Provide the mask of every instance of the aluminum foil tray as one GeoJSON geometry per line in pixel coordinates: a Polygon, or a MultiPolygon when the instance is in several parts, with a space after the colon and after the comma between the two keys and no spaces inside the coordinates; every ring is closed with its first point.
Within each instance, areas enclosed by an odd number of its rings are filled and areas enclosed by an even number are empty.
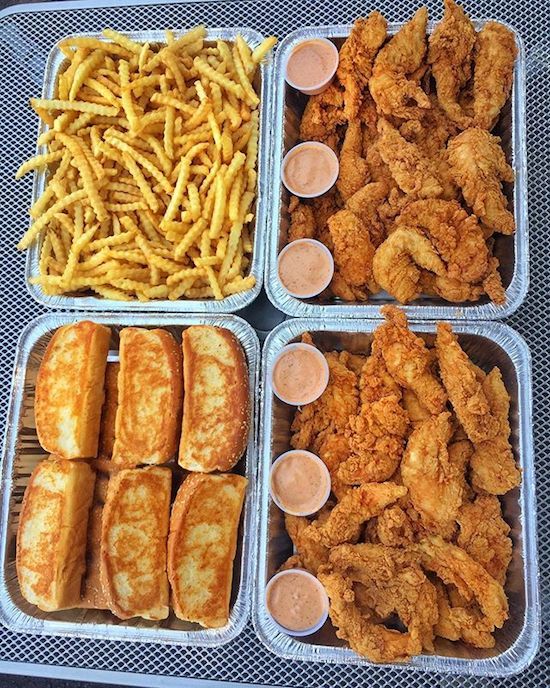
{"type": "MultiPolygon", "coordinates": [[[[250,26],[264,35],[274,34],[282,37],[301,26],[348,24],[374,7],[393,21],[406,21],[417,6],[406,0],[380,0],[367,6],[362,0],[334,0],[330,2],[287,3],[282,0],[243,0],[167,2],[156,4],[160,0],[65,0],[61,2],[15,6],[0,13],[0,85],[4,106],[0,110],[0,215],[3,221],[0,236],[0,417],[5,420],[10,392],[15,351],[20,333],[30,320],[45,311],[24,287],[25,256],[14,248],[28,223],[27,209],[33,188],[30,175],[15,183],[13,177],[20,161],[35,154],[37,120],[27,101],[41,91],[46,60],[52,45],[66,35],[78,32],[100,32],[106,25],[125,32],[178,26],[182,29],[203,22],[208,26],[250,26]]],[[[270,687],[315,688],[387,688],[542,688],[550,685],[550,645],[546,639],[533,664],[519,675],[505,679],[453,676],[383,667],[294,661],[276,656],[259,641],[250,622],[236,639],[225,645],[210,648],[47,635],[15,633],[0,625],[0,671],[14,673],[148,686],[199,686],[257,684],[270,687]]],[[[472,16],[504,19],[516,28],[525,41],[530,215],[531,235],[536,237],[531,246],[531,289],[521,308],[507,320],[527,340],[533,357],[533,422],[538,500],[539,553],[543,638],[550,638],[550,467],[550,389],[548,319],[548,285],[550,280],[548,166],[550,143],[547,124],[550,117],[550,41],[546,0],[519,3],[508,0],[463,0],[472,16]]],[[[273,311],[271,319],[264,293],[242,315],[264,331],[283,316],[273,311]]],[[[426,1],[434,21],[442,16],[442,0],[426,1]]]]}
{"type": "MultiPolygon", "coordinates": [[[[285,65],[295,45],[308,38],[323,37],[333,39],[339,48],[351,30],[351,25],[333,25],[297,29],[286,36],[277,50],[273,73],[273,113],[274,125],[273,146],[274,156],[272,169],[273,181],[265,282],[269,297],[277,308],[294,317],[378,317],[380,307],[387,303],[396,303],[394,298],[384,292],[372,296],[367,303],[358,302],[348,303],[339,299],[318,297],[302,300],[288,295],[281,285],[277,272],[277,255],[286,243],[289,220],[288,206],[290,195],[280,180],[283,155],[299,140],[299,123],[308,98],[291,88],[285,81],[285,65]]],[[[452,304],[438,297],[422,296],[404,308],[410,317],[426,319],[493,319],[506,317],[517,309],[526,296],[529,280],[528,236],[526,178],[525,97],[525,51],[519,33],[513,29],[518,49],[512,93],[504,107],[494,133],[501,137],[507,159],[515,171],[515,183],[504,186],[510,207],[514,212],[517,229],[513,236],[496,235],[494,252],[500,262],[500,271],[506,291],[506,303],[502,305],[493,304],[485,294],[477,303],[452,304]]],[[[397,32],[403,23],[390,23],[387,30],[391,34],[397,32]]],[[[479,16],[478,8],[465,6],[470,15],[479,16]]],[[[482,29],[484,22],[476,21],[476,30],[482,29]]],[[[428,34],[433,30],[435,23],[431,22],[428,27],[428,34]]]]}
{"type": "MultiPolygon", "coordinates": [[[[512,444],[522,470],[522,485],[502,497],[504,517],[511,527],[513,554],[505,587],[510,607],[510,618],[495,635],[497,645],[491,650],[478,650],[463,644],[436,638],[435,654],[414,657],[409,664],[394,664],[397,670],[412,669],[484,676],[501,676],[522,671],[533,659],[540,642],[540,615],[536,542],[536,517],[531,419],[531,376],[529,351],[523,339],[512,329],[499,323],[461,323],[453,325],[461,344],[475,363],[488,372],[495,365],[499,366],[511,398],[512,444]]],[[[297,319],[288,321],[275,328],[265,341],[263,352],[258,488],[259,500],[257,569],[254,578],[253,622],[260,639],[275,654],[290,659],[366,665],[372,664],[359,656],[338,638],[329,619],[317,633],[303,638],[292,637],[278,630],[266,611],[265,588],[268,581],[293,552],[292,543],[285,529],[283,512],[275,505],[269,493],[270,469],[274,459],[290,448],[290,426],[296,409],[278,400],[272,391],[270,373],[277,354],[285,344],[299,340],[303,332],[310,332],[316,344],[324,351],[345,349],[354,353],[369,353],[373,332],[381,322],[320,319],[297,319]]],[[[433,340],[436,322],[421,322],[411,328],[428,340],[433,340]]]]}
{"type": "MultiPolygon", "coordinates": [[[[270,146],[270,110],[271,88],[270,80],[272,58],[271,53],[261,65],[254,84],[260,96],[259,144],[258,149],[258,175],[252,258],[249,273],[256,278],[255,286],[246,291],[228,296],[218,301],[211,299],[182,300],[120,301],[106,299],[96,295],[83,295],[76,292],[69,295],[45,295],[40,285],[28,284],[28,288],[33,297],[50,308],[65,308],[89,310],[116,311],[193,312],[216,314],[230,313],[245,307],[257,297],[262,287],[264,268],[264,239],[267,216],[269,177],[268,161],[270,146]]],[[[50,51],[45,67],[42,91],[42,98],[55,98],[59,72],[66,59],[59,47],[59,40],[50,51]]],[[[252,48],[258,46],[264,38],[260,33],[245,27],[231,28],[207,28],[207,42],[219,39],[233,41],[240,33],[252,48]]],[[[39,275],[39,263],[42,240],[33,243],[28,252],[26,264],[26,279],[39,275]]],[[[164,43],[164,31],[157,30],[127,32],[130,38],[141,43],[164,43]]],[[[46,187],[47,172],[42,168],[34,173],[32,196],[28,203],[29,208],[39,197],[46,187]]],[[[86,36],[103,39],[101,33],[93,32],[73,33],[62,38],[86,36]]],[[[40,119],[38,136],[49,128],[40,119]]],[[[36,148],[38,154],[47,152],[47,146],[36,148]]],[[[185,32],[175,30],[176,37],[185,32]]],[[[174,28],[179,28],[182,23],[177,23],[174,28]]]]}
{"type": "Polygon", "coordinates": [[[250,571],[254,556],[254,540],[251,522],[255,511],[253,503],[255,476],[255,433],[256,403],[252,403],[251,425],[245,457],[237,464],[235,471],[247,477],[249,482],[237,544],[229,623],[221,629],[205,629],[196,624],[180,621],[173,613],[164,621],[157,623],[139,619],[120,621],[108,611],[76,609],[47,613],[28,603],[20,593],[15,567],[16,536],[23,495],[33,468],[48,455],[40,446],[36,433],[34,414],[34,402],[36,377],[46,347],[56,328],[86,318],[112,327],[110,357],[118,350],[119,332],[125,326],[160,327],[169,330],[181,343],[181,333],[188,325],[211,324],[226,328],[233,332],[243,347],[247,359],[251,399],[257,399],[259,342],[252,326],[235,316],[213,316],[199,315],[175,316],[80,313],[76,315],[62,314],[43,315],[33,321],[22,331],[17,352],[2,466],[2,488],[0,608],[1,622],[15,631],[149,642],[158,642],[205,646],[218,645],[229,642],[241,632],[247,621],[250,597],[250,571]]]}

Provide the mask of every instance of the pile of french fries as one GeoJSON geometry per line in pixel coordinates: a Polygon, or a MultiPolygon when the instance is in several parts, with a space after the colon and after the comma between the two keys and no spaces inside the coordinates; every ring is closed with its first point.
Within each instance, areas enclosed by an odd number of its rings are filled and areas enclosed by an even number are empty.
{"type": "Polygon", "coordinates": [[[49,171],[46,189],[29,212],[34,221],[17,246],[22,250],[41,239],[40,275],[30,279],[50,295],[89,290],[108,299],[125,300],[222,298],[253,287],[256,278],[248,273],[253,241],[251,234],[256,189],[259,118],[259,98],[254,87],[255,70],[277,39],[269,38],[253,50],[240,36],[233,44],[222,40],[207,42],[205,28],[200,26],[177,38],[167,31],[165,45],[140,44],[110,29],[103,31],[106,41],[85,37],[67,39],[60,45],[68,64],[59,76],[56,99],[31,99],[31,105],[48,126],[37,142],[49,151],[27,161],[17,170],[16,178],[45,165],[49,171]]]}

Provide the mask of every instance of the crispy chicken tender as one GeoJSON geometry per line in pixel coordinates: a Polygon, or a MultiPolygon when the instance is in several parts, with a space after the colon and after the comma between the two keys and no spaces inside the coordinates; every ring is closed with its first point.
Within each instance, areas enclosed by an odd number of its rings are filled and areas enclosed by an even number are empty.
{"type": "Polygon", "coordinates": [[[449,459],[448,444],[452,435],[452,427],[450,421],[450,413],[444,412],[437,416],[433,416],[417,426],[410,435],[401,465],[401,474],[403,483],[408,489],[412,504],[427,524],[434,524],[438,530],[452,528],[462,502],[464,474],[459,472],[459,467],[449,459]]]}
{"type": "Polygon", "coordinates": [[[359,119],[349,122],[346,132],[343,144],[340,152],[339,165],[339,175],[336,183],[338,190],[345,201],[366,184],[368,180],[368,169],[366,161],[362,156],[363,144],[361,125],[359,119]]]}
{"type": "Polygon", "coordinates": [[[482,490],[493,494],[502,495],[520,484],[521,480],[521,473],[516,464],[509,439],[511,432],[509,421],[510,398],[503,381],[500,370],[496,366],[486,377],[482,384],[482,390],[487,400],[492,417],[496,420],[497,430],[496,435],[490,439],[475,443],[475,450],[471,460],[471,479],[473,487],[477,490],[482,490]]]}
{"type": "Polygon", "coordinates": [[[383,483],[366,483],[356,488],[350,489],[333,509],[325,522],[321,524],[314,522],[310,525],[307,534],[312,540],[328,547],[357,539],[361,531],[362,525],[371,518],[377,515],[387,506],[405,495],[408,491],[405,487],[389,482],[383,483]]]}
{"type": "Polygon", "coordinates": [[[370,541],[374,543],[379,543],[393,547],[408,547],[415,539],[416,531],[409,515],[400,505],[394,505],[387,508],[377,517],[368,522],[367,529],[370,541]]]}
{"type": "Polygon", "coordinates": [[[329,218],[328,225],[333,245],[333,255],[336,269],[344,281],[353,288],[368,289],[368,285],[372,282],[372,265],[375,249],[371,241],[368,222],[361,219],[349,210],[344,209],[329,218]]]}
{"type": "Polygon", "coordinates": [[[434,30],[429,39],[428,62],[431,66],[433,75],[435,79],[438,99],[446,113],[462,130],[471,125],[471,118],[463,110],[458,99],[461,91],[470,79],[472,74],[472,55],[476,40],[476,32],[473,24],[462,8],[452,0],[444,0],[445,10],[443,19],[434,30]]]}
{"type": "Polygon", "coordinates": [[[504,152],[501,147],[499,138],[480,128],[472,128],[463,132],[451,140],[448,145],[448,158],[452,176],[461,189],[466,203],[483,223],[491,230],[507,235],[513,234],[515,230],[514,215],[507,209],[507,200],[502,191],[501,181],[511,182],[515,179],[513,171],[506,161],[504,152]]]}
{"type": "Polygon", "coordinates": [[[328,145],[337,153],[340,140],[338,129],[345,122],[343,92],[336,84],[332,83],[327,89],[320,94],[311,96],[308,100],[300,124],[300,137],[303,141],[312,140],[320,141],[328,145]]]}
{"type": "Polygon", "coordinates": [[[411,547],[421,553],[421,562],[423,567],[435,573],[444,583],[454,585],[461,596],[468,602],[476,602],[491,632],[495,628],[501,628],[508,617],[508,602],[501,584],[492,577],[483,567],[461,548],[443,540],[440,536],[429,536],[411,547]]]}
{"type": "Polygon", "coordinates": [[[446,323],[438,323],[437,328],[436,347],[441,376],[454,410],[468,437],[474,444],[495,438],[499,430],[499,420],[492,414],[487,396],[479,379],[479,370],[470,360],[468,356],[459,345],[457,336],[453,332],[451,326],[446,323]]]}
{"type": "Polygon", "coordinates": [[[479,282],[488,270],[488,251],[482,231],[475,216],[467,213],[458,202],[438,199],[427,199],[414,202],[408,205],[396,221],[397,226],[404,225],[419,227],[427,234],[439,254],[447,265],[447,278],[470,283],[479,282]]]}
{"type": "Polygon", "coordinates": [[[422,66],[426,50],[426,31],[428,15],[427,9],[423,6],[413,17],[379,52],[374,64],[373,75],[369,82],[370,92],[382,114],[406,119],[419,119],[425,110],[430,107],[430,100],[419,84],[416,74],[422,66]]]}
{"type": "Polygon", "coordinates": [[[341,639],[346,640],[354,651],[374,662],[404,661],[422,651],[422,645],[419,638],[413,638],[411,632],[402,633],[398,631],[386,628],[383,624],[379,624],[363,614],[356,601],[352,580],[337,571],[329,564],[320,568],[318,578],[325,588],[330,600],[329,614],[332,622],[336,629],[336,635],[341,639]]]}
{"type": "Polygon", "coordinates": [[[444,276],[438,276],[431,273],[424,273],[421,280],[423,291],[430,294],[432,292],[450,302],[459,303],[470,301],[477,301],[484,292],[483,286],[469,283],[458,279],[454,279],[444,276]]]}
{"type": "Polygon", "coordinates": [[[443,187],[435,175],[433,166],[416,144],[407,142],[395,127],[386,120],[380,119],[378,123],[379,138],[376,145],[378,151],[383,161],[388,167],[392,176],[397,184],[406,194],[410,194],[420,198],[437,198],[443,193],[443,187]]]}
{"type": "Polygon", "coordinates": [[[410,421],[414,428],[418,424],[430,418],[431,414],[422,403],[418,396],[410,389],[405,389],[403,392],[403,405],[409,416],[410,421]]]}
{"type": "Polygon", "coordinates": [[[339,51],[339,63],[337,71],[337,77],[344,89],[344,112],[346,119],[350,122],[358,117],[365,91],[372,73],[373,62],[376,55],[386,38],[387,22],[381,13],[374,11],[366,19],[360,18],[355,21],[351,32],[339,51]]]}
{"type": "Polygon", "coordinates": [[[371,610],[382,619],[396,613],[414,640],[419,640],[422,647],[433,652],[434,626],[438,618],[437,599],[436,590],[418,564],[416,556],[408,551],[382,545],[361,543],[354,545],[345,544],[334,548],[330,551],[329,561],[332,566],[355,583],[361,583],[361,607],[371,610]]]}
{"type": "Polygon", "coordinates": [[[314,238],[316,233],[316,226],[314,214],[311,207],[299,201],[298,197],[291,196],[288,210],[290,214],[290,224],[288,232],[288,242],[304,238],[314,238]]]}
{"type": "Polygon", "coordinates": [[[378,248],[375,253],[372,264],[374,278],[380,286],[402,303],[408,303],[418,297],[422,290],[420,281],[422,268],[442,276],[446,274],[446,267],[429,239],[416,227],[399,225],[378,248]]]}
{"type": "Polygon", "coordinates": [[[389,190],[387,185],[383,182],[375,182],[367,184],[359,189],[350,197],[346,200],[346,208],[352,212],[359,218],[368,224],[369,230],[369,234],[371,241],[375,247],[379,246],[385,238],[385,228],[378,211],[379,206],[383,202],[387,195],[389,190]]]}
{"type": "Polygon", "coordinates": [[[490,299],[497,304],[504,304],[506,301],[506,292],[504,288],[500,274],[498,270],[499,266],[499,260],[493,255],[489,260],[489,264],[487,274],[483,281],[483,289],[490,299]]]}
{"type": "Polygon", "coordinates": [[[512,557],[512,542],[509,536],[510,528],[502,517],[501,507],[498,497],[491,495],[478,495],[474,502],[463,505],[457,518],[460,528],[457,543],[493,577],[502,585],[504,585],[507,570],[512,557]]]}
{"type": "Polygon", "coordinates": [[[517,51],[514,35],[510,30],[498,22],[491,21],[486,23],[477,36],[473,89],[475,125],[484,129],[491,130],[497,122],[500,112],[510,93],[513,80],[513,72],[517,51]]]}
{"type": "Polygon", "coordinates": [[[459,133],[459,130],[455,123],[450,119],[441,106],[435,95],[429,95],[431,107],[426,113],[421,120],[406,120],[399,125],[399,132],[406,140],[417,145],[425,156],[431,158],[440,153],[445,147],[449,139],[459,133]]]}
{"type": "Polygon", "coordinates": [[[389,372],[399,385],[414,392],[431,414],[439,414],[444,410],[447,400],[447,393],[432,371],[432,357],[423,339],[419,337],[409,330],[405,313],[393,306],[384,306],[380,311],[387,321],[375,331],[374,339],[382,354],[389,372]]]}
{"type": "MultiPolygon", "coordinates": [[[[295,563],[306,569],[315,575],[320,566],[328,561],[329,549],[311,538],[309,527],[311,522],[307,518],[285,514],[285,526],[288,534],[291,539],[298,554],[299,560],[295,559],[295,563]]],[[[317,519],[319,523],[323,523],[327,519],[333,504],[327,504],[318,514],[317,519]]]]}
{"type": "Polygon", "coordinates": [[[332,241],[328,227],[328,219],[333,215],[338,212],[341,208],[339,204],[339,194],[335,191],[316,198],[312,199],[308,205],[312,210],[316,227],[316,234],[315,238],[322,242],[332,251],[332,241]]]}

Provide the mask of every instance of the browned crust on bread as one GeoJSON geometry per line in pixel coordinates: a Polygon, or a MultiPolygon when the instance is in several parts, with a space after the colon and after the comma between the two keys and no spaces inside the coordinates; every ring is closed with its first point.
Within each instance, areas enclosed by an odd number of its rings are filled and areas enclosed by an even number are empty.
{"type": "Polygon", "coordinates": [[[119,618],[126,619],[138,616],[152,620],[160,620],[168,617],[168,582],[166,570],[166,556],[171,494],[171,469],[151,466],[146,468],[122,470],[110,478],[106,501],[103,511],[101,538],[100,579],[109,609],[119,618]]]}
{"type": "Polygon", "coordinates": [[[105,376],[105,397],[101,415],[98,453],[98,457],[103,460],[110,460],[113,452],[115,437],[115,430],[116,414],[118,406],[118,377],[120,366],[119,362],[108,362],[106,367],[105,376]]]}
{"type": "Polygon", "coordinates": [[[201,325],[188,327],[182,335],[185,392],[181,440],[179,450],[179,465],[186,469],[199,472],[228,471],[237,463],[246,448],[250,422],[250,401],[247,365],[243,349],[234,334],[223,328],[201,325]]]}
{"type": "Polygon", "coordinates": [[[173,457],[177,448],[177,437],[181,415],[182,393],[181,352],[171,333],[161,329],[149,330],[129,327],[122,330],[120,337],[120,369],[118,379],[118,408],[116,413],[115,438],[112,460],[117,467],[129,467],[141,464],[161,464],[173,457]]]}
{"type": "Polygon", "coordinates": [[[93,457],[97,455],[99,428],[103,395],[104,377],[110,338],[110,328],[87,320],[61,327],[55,332],[47,347],[41,363],[36,382],[35,407],[36,429],[40,443],[46,451],[68,459],[93,457]]]}
{"type": "Polygon", "coordinates": [[[247,484],[246,478],[233,474],[196,474],[189,474],[178,491],[172,509],[168,542],[168,572],[172,593],[171,599],[175,614],[180,619],[199,623],[205,627],[221,627],[228,622],[233,569],[239,522],[247,484]]]}
{"type": "Polygon", "coordinates": [[[33,471],[24,495],[17,534],[16,557],[16,566],[21,592],[24,598],[44,611],[52,611],[79,606],[82,577],[85,569],[86,536],[89,511],[93,496],[95,476],[89,464],[52,457],[40,462],[33,471]]]}

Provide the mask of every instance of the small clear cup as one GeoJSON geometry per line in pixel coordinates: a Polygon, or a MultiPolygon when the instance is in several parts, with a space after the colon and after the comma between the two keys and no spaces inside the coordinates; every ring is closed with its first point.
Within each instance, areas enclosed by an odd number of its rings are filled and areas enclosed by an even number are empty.
{"type": "Polygon", "coordinates": [[[308,516],[317,512],[322,508],[329,498],[331,490],[331,477],[327,467],[323,461],[315,454],[306,450],[297,449],[293,449],[282,454],[273,462],[270,473],[270,493],[274,503],[284,512],[296,516],[308,516]],[[280,465],[291,456],[296,454],[304,455],[313,460],[319,469],[325,480],[327,486],[325,491],[314,508],[301,511],[294,511],[285,506],[274,489],[272,479],[275,472],[280,465]]]}
{"type": "Polygon", "coordinates": [[[325,589],[321,582],[313,575],[303,569],[294,568],[282,571],[274,575],[268,582],[265,590],[266,608],[272,621],[278,629],[282,632],[292,636],[301,637],[310,635],[318,631],[324,624],[328,618],[329,608],[329,599],[325,589]],[[268,603],[270,589],[281,577],[290,574],[295,574],[302,575],[313,581],[321,593],[323,600],[323,612],[317,622],[309,628],[296,631],[285,627],[278,623],[270,611],[268,603]]]}
{"type": "Polygon", "coordinates": [[[270,373],[271,387],[275,395],[282,401],[293,406],[301,406],[311,403],[320,397],[328,385],[330,374],[328,364],[324,355],[315,346],[301,342],[297,342],[286,345],[277,355],[273,363],[270,373]],[[278,390],[273,375],[277,365],[281,358],[289,352],[298,349],[302,349],[307,350],[310,354],[316,357],[320,365],[322,378],[318,387],[310,396],[305,396],[299,399],[290,399],[278,390]]]}
{"type": "Polygon", "coordinates": [[[281,172],[281,178],[284,185],[291,193],[300,198],[313,198],[321,196],[328,192],[335,184],[339,175],[339,161],[337,156],[331,148],[321,142],[315,141],[306,141],[292,147],[283,158],[281,172]],[[289,162],[292,158],[300,154],[300,151],[307,147],[319,149],[322,155],[327,156],[332,162],[333,169],[328,182],[311,193],[305,193],[296,189],[288,179],[286,173],[286,169],[289,162]]]}
{"type": "Polygon", "coordinates": [[[287,244],[280,252],[278,258],[278,274],[281,285],[288,294],[296,298],[305,299],[314,297],[323,292],[329,286],[334,274],[334,260],[331,252],[324,244],[314,239],[306,238],[298,239],[287,244]],[[316,250],[321,251],[329,258],[330,269],[327,273],[326,278],[323,282],[321,288],[316,289],[303,293],[295,292],[287,288],[280,276],[279,266],[282,259],[286,253],[293,250],[293,246],[309,244],[315,247],[316,250]]]}
{"type": "Polygon", "coordinates": [[[319,37],[320,38],[309,39],[301,42],[294,46],[285,66],[285,80],[290,86],[308,96],[317,95],[326,90],[332,81],[337,70],[339,62],[339,54],[338,49],[334,43],[328,39],[319,37]],[[320,78],[318,82],[310,86],[301,85],[288,77],[288,65],[292,58],[304,43],[321,43],[329,49],[332,60],[329,71],[320,78]]]}

